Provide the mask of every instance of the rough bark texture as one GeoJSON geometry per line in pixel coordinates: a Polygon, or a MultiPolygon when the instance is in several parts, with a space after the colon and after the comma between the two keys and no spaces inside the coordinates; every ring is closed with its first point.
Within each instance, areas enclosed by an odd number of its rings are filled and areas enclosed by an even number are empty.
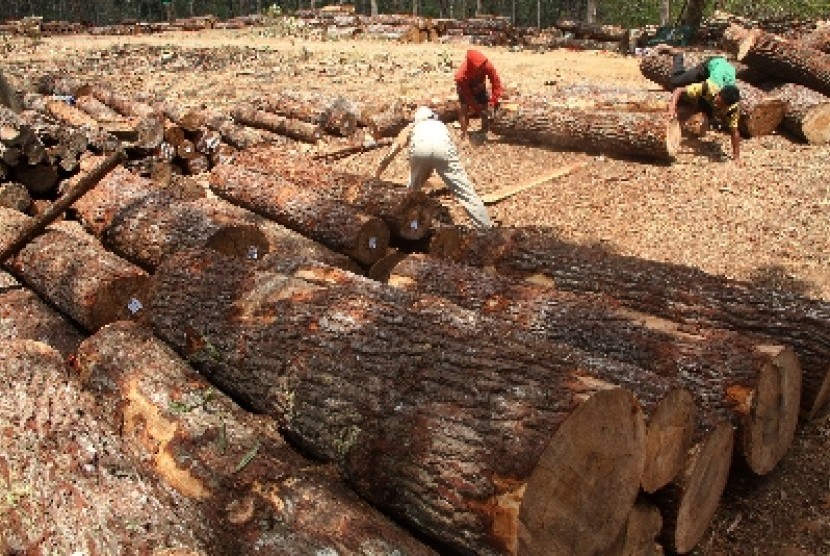
{"type": "Polygon", "coordinates": [[[0,280],[0,340],[19,340],[28,339],[42,342],[54,348],[65,357],[75,353],[84,335],[77,327],[48,305],[32,291],[20,285],[4,287],[0,280]]]}
{"type": "MultiPolygon", "coordinates": [[[[523,328],[541,333],[547,339],[638,366],[643,372],[641,382],[653,387],[663,382],[659,397],[637,385],[624,385],[638,395],[647,415],[655,413],[667,392],[674,388],[690,391],[703,416],[698,419],[708,428],[721,421],[731,421],[740,433],[740,448],[751,469],[762,475],[771,471],[789,449],[796,430],[800,397],[801,370],[793,353],[780,347],[764,346],[733,332],[700,328],[693,330],[668,321],[621,308],[615,300],[605,295],[575,294],[548,287],[520,283],[495,273],[486,273],[473,267],[443,262],[424,256],[411,256],[397,265],[389,282],[396,285],[446,297],[461,306],[514,322],[523,328]],[[768,404],[769,395],[778,401],[768,404]]],[[[644,480],[644,490],[653,491],[667,483],[682,466],[695,417],[687,413],[684,444],[667,432],[653,431],[658,438],[665,434],[670,451],[655,450],[654,465],[672,460],[676,465],[664,470],[671,473],[648,473],[644,480]]],[[[678,428],[677,420],[671,420],[670,430],[678,428]]],[[[613,376],[603,378],[613,383],[613,376]]],[[[685,414],[681,405],[677,410],[685,414]]]]}
{"type": "Polygon", "coordinates": [[[582,374],[581,366],[608,362],[572,361],[573,353],[542,343],[439,301],[411,300],[410,305],[385,301],[349,287],[323,287],[283,276],[253,271],[211,252],[191,253],[180,251],[157,271],[151,320],[157,333],[199,365],[201,371],[252,408],[276,417],[290,438],[315,457],[335,462],[361,495],[447,545],[466,553],[498,554],[517,549],[531,553],[589,553],[612,543],[633,505],[642,470],[644,426],[639,408],[629,392],[616,387],[593,393],[601,385],[582,374]],[[574,484],[583,487],[575,497],[574,484]]]}
{"type": "Polygon", "coordinates": [[[346,137],[352,135],[357,129],[357,123],[359,116],[359,109],[356,105],[344,98],[330,98],[297,91],[285,90],[260,100],[257,104],[259,108],[278,114],[285,117],[311,123],[320,126],[328,132],[346,137]]]}
{"type": "Polygon", "coordinates": [[[166,256],[181,248],[212,248],[229,256],[256,259],[268,253],[268,243],[266,237],[258,227],[252,224],[213,217],[211,213],[187,201],[174,201],[165,195],[148,195],[125,207],[112,221],[105,234],[105,244],[118,254],[149,271],[153,271],[166,256]]]}
{"type": "Polygon", "coordinates": [[[359,274],[363,271],[351,257],[331,250],[320,243],[281,225],[274,221],[219,198],[205,198],[192,201],[193,205],[208,213],[213,217],[239,223],[240,222],[256,226],[263,232],[268,243],[267,253],[258,257],[258,268],[280,272],[285,260],[298,258],[310,261],[316,261],[359,274]]]}
{"type": "Polygon", "coordinates": [[[357,497],[328,468],[307,461],[285,443],[272,419],[252,416],[216,390],[149,330],[131,322],[119,322],[105,327],[85,341],[78,354],[75,365],[86,388],[93,392],[103,419],[120,433],[130,456],[184,496],[201,502],[212,526],[229,538],[236,554],[252,554],[265,550],[288,554],[333,553],[377,555],[423,555],[433,553],[357,497]]]}
{"type": "MultiPolygon", "coordinates": [[[[110,322],[137,316],[146,302],[145,294],[150,281],[147,273],[108,251],[94,238],[79,230],[75,233],[53,226],[30,242],[6,263],[7,270],[87,330],[93,331],[110,322]]],[[[29,218],[15,211],[0,208],[0,238],[13,237],[28,223],[29,218]]]]}
{"type": "Polygon", "coordinates": [[[28,210],[32,203],[32,199],[26,187],[22,184],[14,182],[7,182],[5,183],[0,183],[0,207],[3,207],[23,212],[28,210]]]}
{"type": "MultiPolygon", "coordinates": [[[[167,186],[163,183],[150,180],[133,173],[123,167],[119,166],[102,179],[94,188],[73,204],[73,210],[79,220],[89,232],[99,237],[109,228],[117,214],[122,210],[146,196],[153,193],[164,193],[173,198],[179,198],[186,200],[205,196],[204,191],[190,188],[185,189],[167,186]]],[[[93,160],[88,160],[85,164],[89,164],[93,160]]],[[[72,179],[78,179],[83,173],[72,179]]]]}
{"type": "Polygon", "coordinates": [[[603,293],[640,312],[656,315],[694,328],[704,326],[735,331],[764,342],[792,347],[801,363],[803,373],[801,404],[802,414],[813,417],[830,400],[830,376],[827,371],[830,360],[830,306],[827,302],[804,298],[792,293],[760,287],[710,274],[688,266],[648,261],[632,257],[614,255],[600,249],[564,243],[542,228],[516,228],[482,232],[466,231],[452,259],[477,266],[492,266],[504,274],[524,276],[543,274],[553,280],[558,288],[566,291],[603,293]]]}
{"type": "Polygon", "coordinates": [[[491,131],[511,139],[541,145],[617,155],[633,156],[663,160],[672,160],[679,149],[681,131],[678,122],[668,122],[662,114],[628,112],[561,110],[541,105],[522,106],[509,109],[505,107],[496,112],[491,131]]]}
{"type": "Polygon", "coordinates": [[[742,135],[749,138],[772,134],[777,129],[783,120],[787,109],[787,104],[782,99],[768,94],[762,90],[748,83],[739,81],[737,85],[741,93],[739,124],[739,129],[742,135]]]}
{"type": "Polygon", "coordinates": [[[59,353],[41,342],[26,341],[0,342],[0,378],[4,385],[4,395],[0,397],[0,426],[4,432],[0,437],[0,482],[4,503],[0,508],[0,544],[8,554],[148,554],[177,549],[192,555],[222,553],[222,547],[213,542],[211,530],[194,504],[150,477],[141,476],[125,455],[120,439],[93,417],[95,403],[68,374],[59,353]]]}
{"type": "Polygon", "coordinates": [[[755,36],[751,46],[746,54],[742,59],[747,65],[761,67],[767,73],[778,79],[803,85],[826,95],[830,95],[830,55],[818,50],[803,46],[796,42],[785,41],[771,34],[759,31],[755,36]]]}
{"type": "Polygon", "coordinates": [[[215,167],[210,174],[210,186],[217,195],[276,221],[285,226],[322,243],[327,246],[350,256],[362,264],[372,264],[385,253],[389,240],[389,229],[381,220],[356,210],[346,203],[328,199],[314,192],[296,185],[277,175],[265,174],[233,165],[226,164],[215,167]]]}
{"type": "Polygon", "coordinates": [[[797,138],[810,144],[819,145],[830,143],[830,97],[806,87],[795,83],[784,83],[771,88],[770,94],[783,100],[786,104],[786,109],[783,121],[783,127],[797,138]]]}

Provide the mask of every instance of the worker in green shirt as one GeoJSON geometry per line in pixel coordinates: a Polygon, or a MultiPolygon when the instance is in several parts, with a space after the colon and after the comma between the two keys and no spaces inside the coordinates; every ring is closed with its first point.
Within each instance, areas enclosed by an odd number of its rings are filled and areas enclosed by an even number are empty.
{"type": "Polygon", "coordinates": [[[738,129],[740,92],[736,84],[736,70],[723,56],[710,57],[700,64],[688,70],[684,68],[683,53],[675,53],[673,57],[673,65],[671,81],[673,92],[669,108],[669,118],[675,118],[677,105],[681,98],[697,104],[711,118],[728,128],[730,132],[733,160],[740,165],[740,133],[738,129]]]}

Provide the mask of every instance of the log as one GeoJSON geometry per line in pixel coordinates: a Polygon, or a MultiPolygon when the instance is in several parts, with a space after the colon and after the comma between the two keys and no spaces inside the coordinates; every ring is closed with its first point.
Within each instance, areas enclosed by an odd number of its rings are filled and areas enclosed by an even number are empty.
{"type": "Polygon", "coordinates": [[[100,238],[111,225],[113,220],[119,211],[137,201],[143,197],[153,193],[162,193],[176,199],[187,200],[205,196],[204,190],[192,188],[179,188],[172,184],[166,185],[162,182],[156,182],[139,176],[120,166],[114,169],[98,183],[96,187],[77,201],[72,206],[73,213],[83,225],[86,230],[100,238]]]}
{"type": "Polygon", "coordinates": [[[155,332],[219,386],[252,409],[275,417],[290,439],[312,457],[334,462],[362,497],[453,550],[473,554],[534,553],[588,554],[612,543],[632,507],[642,471],[644,426],[639,406],[629,392],[582,377],[581,368],[592,361],[572,362],[571,354],[440,302],[427,303],[387,288],[384,295],[372,295],[381,285],[364,278],[365,287],[355,290],[355,284],[322,286],[282,275],[254,271],[216,253],[179,251],[156,271],[150,322],[155,332]],[[245,356],[232,345],[241,334],[246,337],[245,356]],[[200,306],[198,314],[186,308],[200,306]]]}
{"type": "Polygon", "coordinates": [[[638,499],[633,508],[626,523],[614,545],[601,553],[601,556],[663,556],[662,546],[656,541],[662,529],[662,519],[659,508],[644,499],[638,499]]]}
{"type": "Polygon", "coordinates": [[[0,207],[3,207],[17,210],[21,212],[26,212],[32,204],[32,199],[26,187],[22,184],[13,182],[0,183],[0,207]]]}
{"type": "Polygon", "coordinates": [[[681,131],[677,121],[667,121],[663,114],[618,112],[594,112],[571,110],[555,110],[540,104],[500,108],[493,119],[492,131],[508,139],[540,145],[591,152],[600,152],[615,155],[628,155],[669,161],[675,157],[679,149],[681,131]]]}
{"type": "Polygon", "coordinates": [[[785,41],[774,35],[759,30],[755,35],[744,57],[738,59],[744,61],[747,65],[761,67],[763,71],[780,80],[800,84],[826,95],[830,95],[830,55],[818,50],[804,46],[796,42],[785,41]]]}
{"type": "Polygon", "coordinates": [[[234,223],[241,223],[255,226],[262,231],[268,242],[267,253],[256,257],[258,268],[275,272],[285,272],[284,268],[287,263],[297,258],[308,261],[316,261],[358,274],[362,272],[361,267],[351,258],[344,254],[333,251],[320,243],[260,215],[219,198],[203,198],[190,202],[195,206],[209,214],[214,218],[234,223]]]}
{"type": "Polygon", "coordinates": [[[289,119],[311,123],[333,134],[347,137],[356,132],[359,115],[358,106],[347,99],[340,97],[329,97],[289,90],[284,90],[270,95],[261,99],[255,105],[258,109],[274,113],[289,119]]]}
{"type": "MultiPolygon", "coordinates": [[[[662,391],[678,388],[691,392],[708,428],[722,421],[730,421],[738,431],[742,453],[751,469],[762,475],[773,469],[791,446],[797,425],[800,396],[801,369],[793,352],[780,346],[764,346],[730,331],[700,329],[691,333],[671,322],[617,307],[615,300],[604,295],[574,294],[546,285],[517,282],[499,274],[422,255],[412,255],[392,269],[389,282],[399,287],[445,297],[460,306],[511,322],[525,329],[539,333],[549,340],[628,363],[659,376],[644,378],[640,382],[670,381],[662,391]],[[751,413],[744,404],[745,398],[757,400],[778,399],[776,404],[765,405],[759,402],[751,413]]],[[[646,468],[643,487],[646,492],[653,492],[668,483],[682,468],[689,439],[670,438],[672,433],[656,431],[656,441],[668,441],[668,451],[657,445],[651,459],[657,469],[646,468]]],[[[640,397],[646,415],[651,415],[660,404],[644,399],[636,385],[624,385],[640,397]]],[[[685,430],[677,424],[692,417],[671,418],[678,432],[685,430]]],[[[720,467],[727,472],[731,462],[727,458],[720,467]]],[[[613,376],[603,379],[613,383],[613,376]]]]}
{"type": "MultiPolygon", "coordinates": [[[[3,265],[8,271],[88,331],[93,331],[112,321],[138,317],[146,303],[146,296],[149,280],[147,273],[105,249],[95,239],[80,231],[72,232],[54,225],[42,234],[34,238],[3,265]]],[[[32,219],[15,211],[0,208],[0,238],[14,237],[32,225],[32,219]]]]}
{"type": "Polygon", "coordinates": [[[325,468],[308,461],[284,442],[273,420],[250,415],[217,390],[148,330],[132,322],[117,322],[101,329],[82,344],[74,365],[85,387],[94,395],[103,421],[119,432],[131,458],[187,498],[199,500],[202,506],[226,509],[211,519],[211,524],[236,540],[233,553],[246,554],[260,552],[262,546],[279,546],[279,553],[360,553],[367,545],[384,554],[425,555],[434,553],[366,504],[325,468]]]}
{"type": "Polygon", "coordinates": [[[231,117],[222,114],[214,113],[205,113],[205,124],[209,129],[214,130],[220,133],[223,140],[232,146],[238,149],[245,149],[269,140],[266,136],[266,132],[235,123],[231,117]]]}
{"type": "Polygon", "coordinates": [[[165,195],[148,195],[123,208],[114,218],[104,234],[104,243],[117,254],[150,272],[154,271],[166,256],[179,249],[187,247],[216,250],[229,256],[256,260],[268,253],[268,242],[262,231],[256,225],[214,218],[211,213],[187,201],[176,201],[165,195]]]}
{"type": "MultiPolygon", "coordinates": [[[[827,302],[805,298],[793,293],[756,286],[749,283],[709,274],[688,266],[648,261],[634,257],[616,256],[599,249],[568,244],[552,236],[548,229],[528,227],[481,232],[465,231],[455,253],[448,256],[453,260],[476,266],[490,266],[505,274],[516,276],[542,274],[553,280],[559,289],[579,293],[605,293],[631,309],[694,327],[708,327],[734,331],[762,342],[792,347],[801,362],[802,370],[801,413],[812,419],[830,398],[830,374],[827,369],[830,359],[830,329],[827,324],[830,319],[830,306],[827,302]]],[[[749,400],[752,411],[767,400],[749,400]]]]}
{"type": "Polygon", "coordinates": [[[786,106],[783,122],[784,129],[799,139],[813,145],[821,145],[830,143],[830,97],[824,95],[806,87],[793,83],[784,83],[771,88],[770,94],[784,101],[786,106]]]}
{"type": "Polygon", "coordinates": [[[277,133],[299,141],[310,143],[317,143],[323,135],[320,125],[285,117],[247,106],[240,106],[233,109],[231,114],[235,121],[244,125],[277,133]]]}
{"type": "Polygon", "coordinates": [[[385,253],[389,242],[389,230],[382,220],[359,211],[344,202],[328,199],[310,190],[301,187],[273,174],[264,174],[234,165],[224,164],[211,169],[209,179],[211,189],[220,197],[274,220],[283,225],[324,244],[330,248],[348,255],[361,264],[370,265],[385,253]]]}
{"type": "Polygon", "coordinates": [[[70,377],[59,353],[41,342],[23,340],[0,342],[0,379],[4,384],[4,395],[0,397],[0,425],[5,433],[0,436],[0,482],[7,501],[3,510],[0,544],[7,553],[92,554],[158,554],[166,548],[175,547],[187,554],[218,554],[231,547],[214,542],[212,531],[198,507],[149,476],[141,476],[128,459],[120,439],[94,417],[95,401],[70,377]]]}
{"type": "MultiPolygon", "coordinates": [[[[78,347],[85,336],[77,327],[48,305],[29,289],[19,285],[6,287],[0,286],[0,341],[21,340],[34,340],[45,343],[55,349],[65,358],[76,352],[78,347]]],[[[0,284],[12,281],[12,276],[0,271],[6,277],[0,280],[0,284]]]]}

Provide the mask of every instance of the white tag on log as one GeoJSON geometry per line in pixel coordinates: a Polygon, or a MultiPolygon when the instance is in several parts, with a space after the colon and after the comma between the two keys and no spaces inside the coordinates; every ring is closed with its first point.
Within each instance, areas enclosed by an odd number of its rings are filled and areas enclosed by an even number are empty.
{"type": "Polygon", "coordinates": [[[258,259],[258,248],[255,246],[250,246],[248,250],[248,258],[254,260],[258,259]]]}
{"type": "Polygon", "coordinates": [[[138,299],[134,298],[129,301],[127,305],[128,309],[133,315],[142,309],[143,307],[142,303],[138,299]]]}

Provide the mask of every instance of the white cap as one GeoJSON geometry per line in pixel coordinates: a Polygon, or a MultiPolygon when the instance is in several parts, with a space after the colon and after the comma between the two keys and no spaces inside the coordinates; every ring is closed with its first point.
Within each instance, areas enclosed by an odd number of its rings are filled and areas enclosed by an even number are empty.
{"type": "Polygon", "coordinates": [[[414,122],[417,123],[432,118],[436,118],[436,114],[429,107],[425,106],[419,106],[415,112],[414,117],[414,122]]]}

